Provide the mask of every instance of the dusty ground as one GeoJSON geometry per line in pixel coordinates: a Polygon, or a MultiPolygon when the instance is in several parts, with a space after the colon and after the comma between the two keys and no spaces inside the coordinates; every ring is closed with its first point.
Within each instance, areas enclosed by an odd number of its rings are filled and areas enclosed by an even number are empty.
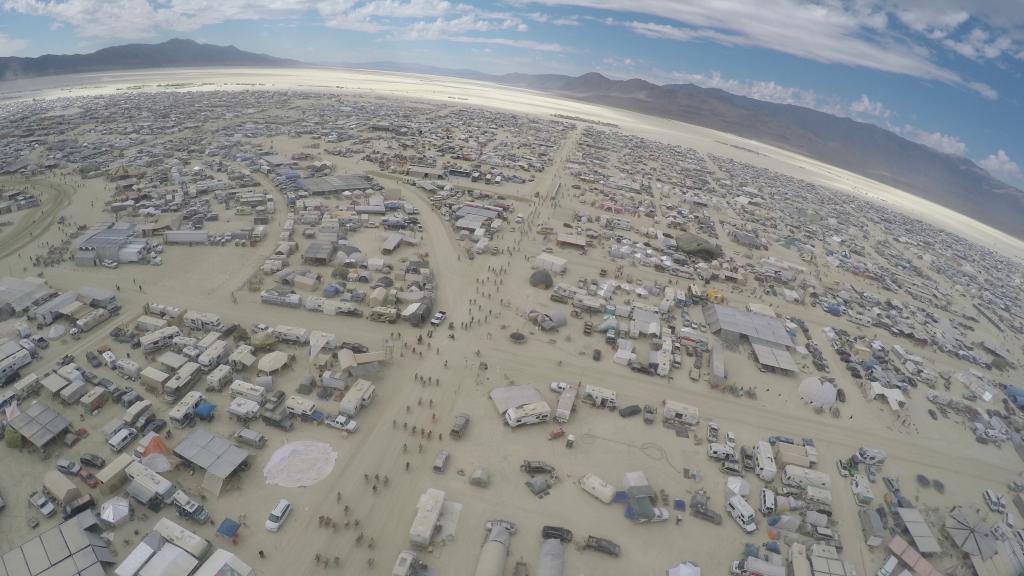
{"type": "MultiPolygon", "coordinates": [[[[976,445],[960,423],[929,420],[922,389],[911,398],[912,427],[898,426],[887,408],[863,399],[843,373],[837,376],[850,393],[841,420],[813,413],[795,393],[799,379],[759,373],[743,352],[728,353],[729,380],[758,390],[758,400],[732,398],[685,377],[691,358],[672,380],[645,377],[613,364],[600,336],[585,338],[576,318],[556,336],[535,333],[523,316],[532,307],[550,306],[547,293],[528,287],[528,261],[544,245],[535,235],[508,230],[496,243],[511,252],[468,260],[448,228],[415,190],[393,182],[422,212],[424,246],[441,284],[437,309],[447,310],[456,327],[473,318],[473,328],[456,330],[453,342],[442,328],[416,354],[398,344],[393,362],[375,378],[378,399],[359,415],[360,430],[349,438],[330,428],[301,424],[288,435],[256,424],[272,441],[253,455],[252,469],[218,498],[205,501],[216,520],[244,515],[248,521],[235,550],[264,574],[385,574],[406,542],[416,500],[423,491],[434,486],[464,505],[454,541],[438,545],[423,558],[441,575],[468,574],[475,565],[486,519],[503,518],[518,522],[506,574],[519,557],[535,565],[542,524],[564,525],[581,537],[591,534],[612,538],[623,546],[623,556],[615,561],[591,552],[567,552],[566,574],[658,574],[674,563],[692,559],[712,574],[724,574],[744,542],[764,542],[765,530],[746,538],[729,518],[718,528],[687,516],[681,524],[636,526],[624,519],[621,506],[601,504],[571,483],[588,471],[618,485],[626,471],[643,470],[657,489],[682,498],[703,485],[717,506],[723,505],[721,476],[701,447],[661,427],[581,405],[566,430],[579,438],[574,450],[548,438],[548,425],[509,430],[486,397],[490,388],[510,382],[535,384],[554,405],[556,398],[546,387],[551,380],[593,383],[618,390],[621,404],[660,404],[665,398],[688,402],[747,445],[770,434],[816,438],[823,469],[833,473],[835,507],[848,558],[865,574],[875,571],[883,558],[862,546],[855,504],[832,464],[862,445],[882,447],[891,455],[884,474],[900,476],[907,487],[920,472],[945,482],[947,498],[912,487],[907,491],[927,507],[944,508],[955,503],[981,505],[980,491],[1018,477],[1020,462],[1010,449],[976,445]],[[340,455],[331,477],[308,489],[266,487],[260,472],[275,447],[299,438],[331,442],[340,455]],[[524,459],[544,459],[558,467],[563,479],[543,501],[530,496],[517,465],[524,459]],[[297,507],[280,534],[269,534],[261,527],[268,510],[282,496],[297,507]],[[341,523],[345,504],[362,527],[333,531],[317,527],[317,516],[327,514],[341,523]],[[468,412],[473,419],[465,440],[450,441],[446,430],[455,412],[468,412]],[[480,464],[494,475],[490,489],[472,488],[464,475],[480,464]],[[440,448],[453,454],[448,472],[437,476],[429,467],[440,448]],[[315,554],[342,558],[340,568],[320,569],[313,560],[315,554]],[[429,441],[402,431],[403,424],[428,428],[436,435],[429,441]],[[363,474],[388,476],[390,482],[375,495],[363,474]],[[506,337],[514,329],[528,333],[528,343],[515,347],[506,337]],[[354,543],[360,530],[377,542],[374,551],[354,543]],[[683,468],[701,472],[701,482],[683,479],[683,468]],[[600,364],[589,359],[592,348],[606,349],[600,364]],[[416,383],[416,374],[438,380],[436,387],[416,383]]],[[[148,301],[219,313],[229,322],[297,325],[336,333],[341,338],[377,347],[394,331],[398,342],[411,343],[425,330],[265,306],[241,287],[274,245],[269,240],[256,247],[168,247],[162,267],[124,266],[117,270],[60,267],[44,272],[51,285],[66,290],[82,285],[119,286],[124,309],[117,321],[129,323],[148,301]]],[[[27,518],[34,515],[26,499],[53,461],[0,448],[0,492],[9,503],[0,518],[0,548],[5,550],[28,537],[27,518]]],[[[62,239],[49,203],[21,217],[37,221],[38,226],[8,227],[0,239],[0,272],[18,274],[28,249],[62,239]],[[9,254],[8,246],[25,246],[9,254]]],[[[549,197],[559,179],[559,163],[523,190],[544,195],[535,206],[520,205],[529,229],[566,220],[573,206],[565,193],[557,200],[549,197]]],[[[97,207],[108,192],[102,182],[69,180],[74,194],[60,212],[74,222],[90,224],[102,216],[97,207]]],[[[111,321],[80,340],[56,342],[32,368],[41,372],[68,351],[80,358],[106,341],[111,321]]],[[[555,249],[570,261],[570,282],[608,265],[597,248],[587,257],[555,249]]],[[[822,345],[821,327],[836,320],[817,310],[780,303],[772,302],[780,311],[802,316],[822,345]]],[[[152,513],[119,530],[114,540],[122,553],[154,523],[152,513]]],[[[276,379],[275,386],[291,392],[306,369],[302,348],[294,350],[301,361],[276,379]]],[[[238,428],[224,413],[226,395],[212,395],[222,412],[209,428],[225,437],[238,428]]],[[[89,451],[111,456],[98,432],[66,453],[70,457],[89,451]]],[[[80,423],[94,432],[122,412],[112,404],[80,423]]],[[[167,476],[196,495],[201,478],[178,471],[167,476]]],[[[756,296],[724,287],[732,304],[742,305],[756,296]]],[[[283,219],[283,201],[267,237],[274,238],[283,219]]],[[[956,363],[919,350],[939,367],[956,363]]],[[[212,526],[196,530],[220,546],[212,526]]],[[[632,269],[626,272],[653,279],[652,270],[632,269]]],[[[76,423],[78,407],[61,408],[76,423]]],[[[367,229],[356,238],[361,242],[378,233],[367,229]]],[[[679,135],[675,137],[707,142],[707,136],[679,135]]],[[[825,352],[836,370],[841,366],[832,352],[825,352]]],[[[435,83],[438,95],[455,89],[435,83]]],[[[122,383],[105,368],[95,372],[122,383]]],[[[483,91],[470,93],[474,101],[486,98],[483,91]]],[[[14,325],[5,322],[0,333],[10,332],[14,325]]],[[[499,94],[495,106],[512,98],[499,94]]],[[[170,407],[155,399],[160,411],[170,407]]]]}

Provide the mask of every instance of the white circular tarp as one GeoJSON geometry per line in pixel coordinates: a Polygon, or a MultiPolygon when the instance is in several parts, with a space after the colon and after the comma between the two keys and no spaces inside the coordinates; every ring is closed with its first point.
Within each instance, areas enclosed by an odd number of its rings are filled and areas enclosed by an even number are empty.
{"type": "Polygon", "coordinates": [[[264,474],[267,484],[285,487],[306,487],[314,485],[330,475],[335,465],[338,455],[328,443],[309,441],[300,441],[286,444],[274,452],[264,469],[264,474]]]}
{"type": "Polygon", "coordinates": [[[816,377],[811,377],[802,381],[799,386],[799,392],[802,399],[816,408],[827,410],[831,408],[836,402],[837,392],[835,387],[832,383],[821,380],[816,377]]]}

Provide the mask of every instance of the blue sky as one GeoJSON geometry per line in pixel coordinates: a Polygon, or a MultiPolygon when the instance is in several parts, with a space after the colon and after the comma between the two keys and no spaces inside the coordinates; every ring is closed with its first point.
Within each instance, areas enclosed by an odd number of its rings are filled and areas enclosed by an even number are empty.
{"type": "Polygon", "coordinates": [[[318,63],[392,60],[482,71],[579,74],[594,70],[616,78],[640,77],[657,83],[694,83],[770,101],[797,104],[874,123],[942,151],[971,158],[1002,180],[1024,187],[1020,163],[1024,163],[1024,78],[1024,0],[1015,0],[380,0],[0,0],[0,56],[84,52],[110,45],[184,37],[318,63]]]}

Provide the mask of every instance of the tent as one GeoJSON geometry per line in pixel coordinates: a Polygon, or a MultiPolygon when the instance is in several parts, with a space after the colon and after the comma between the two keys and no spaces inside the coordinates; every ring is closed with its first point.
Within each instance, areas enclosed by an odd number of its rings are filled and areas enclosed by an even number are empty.
{"type": "Polygon", "coordinates": [[[279,351],[272,351],[260,358],[257,368],[259,373],[266,374],[271,374],[276,372],[283,368],[289,361],[289,356],[285,352],[279,351]]]}
{"type": "Polygon", "coordinates": [[[550,272],[544,269],[538,269],[533,272],[530,277],[529,280],[530,285],[536,288],[550,289],[554,284],[554,280],[550,272]]]}
{"type": "Polygon", "coordinates": [[[810,377],[803,380],[799,386],[799,391],[800,395],[803,400],[817,409],[828,410],[836,403],[837,391],[834,385],[830,382],[821,380],[816,377],[810,377]]]}
{"type": "Polygon", "coordinates": [[[744,498],[750,494],[750,484],[741,477],[729,476],[725,482],[725,499],[727,500],[733,496],[738,495],[744,498]]]}
{"type": "Polygon", "coordinates": [[[701,570],[699,566],[690,562],[684,562],[666,571],[667,576],[701,576],[701,570]]]}
{"type": "Polygon", "coordinates": [[[100,518],[107,524],[113,527],[119,526],[128,521],[131,515],[131,506],[129,501],[125,497],[117,496],[101,504],[100,509],[100,518]]]}
{"type": "Polygon", "coordinates": [[[977,514],[958,506],[951,511],[947,518],[945,525],[945,531],[960,549],[971,556],[978,556],[985,560],[995,555],[997,551],[997,544],[991,532],[991,528],[983,523],[981,517],[977,514]]]}

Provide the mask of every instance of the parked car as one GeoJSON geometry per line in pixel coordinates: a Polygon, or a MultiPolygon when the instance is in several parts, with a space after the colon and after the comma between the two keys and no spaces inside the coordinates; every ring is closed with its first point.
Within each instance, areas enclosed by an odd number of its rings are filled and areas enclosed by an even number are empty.
{"type": "Polygon", "coordinates": [[[569,384],[565,382],[553,381],[550,385],[551,391],[557,393],[562,393],[568,388],[569,384]]]}
{"type": "Polygon", "coordinates": [[[29,339],[36,345],[37,348],[42,349],[47,349],[49,346],[49,341],[42,336],[33,336],[29,339]]]}
{"type": "Polygon", "coordinates": [[[602,358],[602,351],[599,349],[594,348],[592,352],[592,359],[595,361],[600,361],[602,358]]]}
{"type": "Polygon", "coordinates": [[[45,517],[53,516],[56,512],[56,508],[52,502],[45,495],[38,491],[34,491],[29,496],[29,501],[37,510],[41,514],[45,517]]]}
{"type": "Polygon", "coordinates": [[[357,422],[341,414],[339,414],[325,420],[325,425],[348,432],[353,433],[357,430],[358,426],[357,422]]]}
{"type": "Polygon", "coordinates": [[[445,311],[439,311],[434,314],[429,323],[433,326],[438,326],[442,324],[446,318],[447,314],[445,311]]]}
{"type": "Polygon", "coordinates": [[[141,430],[141,435],[145,436],[147,434],[151,432],[158,433],[162,431],[167,425],[167,421],[163,419],[155,418],[147,423],[141,430]]]}
{"type": "Polygon", "coordinates": [[[594,550],[617,558],[621,552],[621,547],[616,543],[608,539],[594,536],[588,536],[583,546],[583,550],[594,550]]]}
{"type": "Polygon", "coordinates": [[[62,367],[75,361],[75,357],[71,354],[65,354],[57,363],[59,367],[62,367]]]}
{"type": "Polygon", "coordinates": [[[83,453],[79,459],[80,463],[84,466],[100,469],[106,466],[106,460],[102,457],[98,455],[90,453],[83,453]]]}
{"type": "Polygon", "coordinates": [[[84,468],[80,468],[77,475],[89,488],[95,488],[99,485],[99,481],[91,472],[84,468]]]}
{"type": "Polygon", "coordinates": [[[99,357],[95,352],[91,351],[87,351],[85,356],[87,361],[91,367],[95,368],[99,368],[102,364],[102,363],[99,357]]]}
{"type": "Polygon", "coordinates": [[[290,503],[285,499],[281,499],[270,513],[265,523],[266,530],[270,532],[278,532],[290,514],[292,509],[290,503]]]}
{"type": "Polygon", "coordinates": [[[655,421],[657,410],[655,407],[648,404],[643,405],[643,418],[645,423],[649,424],[653,424],[655,421]]]}
{"type": "Polygon", "coordinates": [[[56,465],[57,470],[66,475],[72,476],[76,476],[81,469],[81,465],[77,462],[64,458],[57,458],[56,465]]]}
{"type": "Polygon", "coordinates": [[[642,408],[638,405],[630,405],[624,407],[619,410],[619,415],[624,418],[631,417],[639,414],[642,412],[642,408]]]}
{"type": "Polygon", "coordinates": [[[730,476],[743,476],[743,471],[740,463],[735,460],[724,460],[721,464],[720,468],[723,473],[730,476]]]}
{"type": "Polygon", "coordinates": [[[365,353],[369,351],[368,347],[360,343],[356,342],[343,342],[340,347],[343,349],[348,349],[355,353],[360,354],[365,353]]]}

